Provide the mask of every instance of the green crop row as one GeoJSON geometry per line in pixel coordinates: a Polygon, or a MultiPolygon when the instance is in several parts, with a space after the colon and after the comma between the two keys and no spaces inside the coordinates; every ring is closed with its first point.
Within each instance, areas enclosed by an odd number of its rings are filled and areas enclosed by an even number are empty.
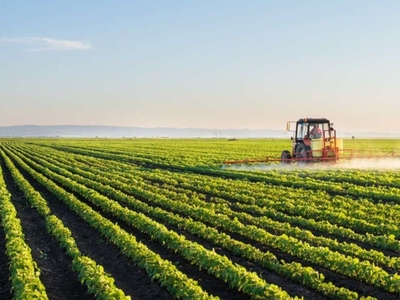
{"type": "MultiPolygon", "coordinates": [[[[284,235],[280,237],[274,237],[263,230],[253,226],[245,226],[236,220],[232,221],[227,216],[218,215],[207,210],[196,207],[185,207],[186,205],[180,202],[175,205],[177,210],[183,214],[188,211],[201,213],[195,216],[200,217],[204,221],[227,229],[234,228],[233,232],[241,233],[250,238],[257,236],[256,240],[266,243],[303,259],[329,267],[339,272],[366,282],[378,285],[392,292],[396,292],[396,286],[398,278],[394,274],[394,278],[381,269],[370,264],[366,261],[361,262],[352,258],[348,258],[332,252],[328,248],[312,247],[305,243],[301,243],[284,235]]],[[[131,186],[130,191],[134,190],[149,199],[159,199],[161,196],[146,189],[131,186]]],[[[73,174],[63,170],[59,170],[70,178],[74,178],[73,174]]],[[[48,168],[58,169],[59,168],[41,161],[48,168]]],[[[175,208],[170,200],[169,206],[175,208]]],[[[190,216],[193,217],[192,213],[190,216]]],[[[162,200],[167,201],[167,199],[162,200]]]]}
{"type": "Polygon", "coordinates": [[[12,289],[14,299],[22,300],[23,299],[48,299],[45,287],[44,286],[40,279],[40,270],[32,257],[30,248],[25,241],[25,237],[23,231],[20,220],[17,217],[17,212],[11,200],[11,196],[6,187],[3,177],[3,173],[0,166],[0,217],[6,240],[6,254],[8,257],[10,262],[10,266],[12,289]]]}
{"type": "MultiPolygon", "coordinates": [[[[223,170],[202,166],[195,167],[189,160],[197,159],[189,154],[183,155],[181,164],[176,159],[183,153],[175,148],[169,153],[166,145],[154,143],[158,148],[146,147],[144,143],[140,145],[140,149],[128,149],[136,143],[107,143],[111,147],[104,148],[105,142],[78,145],[71,141],[60,146],[53,143],[51,147],[58,151],[51,151],[51,157],[41,156],[44,148],[33,143],[20,148],[20,155],[31,158],[38,155],[34,160],[47,168],[56,165],[61,169],[52,169],[68,178],[73,176],[65,170],[100,183],[111,185],[127,194],[135,195],[141,200],[181,214],[187,219],[192,218],[201,224],[211,224],[196,215],[199,208],[224,216],[245,226],[253,226],[258,229],[278,232],[282,237],[285,233],[290,243],[304,241],[302,247],[309,251],[309,246],[320,248],[321,253],[325,250],[334,250],[351,255],[354,265],[361,265],[355,272],[361,273],[362,268],[372,274],[370,283],[382,279],[387,279],[383,270],[373,265],[365,267],[363,263],[372,262],[398,270],[397,259],[374,250],[367,250],[354,244],[338,243],[332,239],[321,236],[310,235],[308,231],[293,227],[294,223],[310,229],[314,232],[328,233],[398,252],[399,205],[377,203],[379,195],[392,194],[397,191],[381,186],[371,189],[376,195],[368,198],[366,186],[343,181],[345,188],[342,192],[336,183],[320,177],[310,178],[302,171],[285,174],[285,172],[247,172],[228,170],[223,170]],[[158,203],[162,199],[173,200],[181,206],[186,203],[186,213],[170,205],[158,203]],[[91,172],[93,177],[80,171],[91,172]],[[154,200],[154,195],[163,196],[154,200]],[[37,160],[40,155],[44,162],[37,160]],[[297,183],[291,187],[290,182],[297,183]],[[365,261],[357,260],[357,256],[365,261]]],[[[398,291],[389,289],[397,284],[398,274],[388,274],[391,278],[387,289],[378,283],[376,286],[398,294],[398,291]]],[[[236,224],[233,231],[220,226],[225,232],[238,233],[241,225],[236,224]]],[[[91,186],[106,196],[106,190],[100,190],[101,186],[91,186]]],[[[153,215],[154,219],[161,220],[169,224],[169,220],[153,215]]],[[[255,230],[260,240],[264,232],[255,230]]],[[[87,185],[78,176],[73,179],[87,185]]]]}

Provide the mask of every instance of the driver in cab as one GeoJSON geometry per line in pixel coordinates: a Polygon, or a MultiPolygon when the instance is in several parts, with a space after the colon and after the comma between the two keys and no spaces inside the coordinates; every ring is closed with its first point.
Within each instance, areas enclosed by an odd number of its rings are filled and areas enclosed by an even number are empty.
{"type": "Polygon", "coordinates": [[[313,138],[321,138],[322,136],[322,130],[320,129],[318,125],[314,125],[311,131],[310,132],[310,137],[313,138]]]}

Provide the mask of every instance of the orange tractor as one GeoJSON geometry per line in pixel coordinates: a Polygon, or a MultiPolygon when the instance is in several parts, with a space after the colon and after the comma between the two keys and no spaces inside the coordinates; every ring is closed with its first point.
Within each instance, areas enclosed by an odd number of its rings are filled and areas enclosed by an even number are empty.
{"type": "Polygon", "coordinates": [[[294,131],[294,135],[292,138],[292,148],[291,152],[287,150],[282,151],[280,162],[285,163],[290,163],[294,161],[312,161],[316,162],[329,161],[334,161],[338,160],[340,155],[343,151],[343,140],[336,137],[336,130],[332,127],[333,125],[328,119],[322,118],[306,118],[298,120],[297,122],[288,122],[286,130],[289,131],[294,131]],[[291,128],[295,126],[294,130],[291,128]]]}
{"type": "Polygon", "coordinates": [[[295,162],[336,162],[340,159],[365,158],[391,158],[400,156],[393,151],[379,152],[372,150],[356,150],[343,148],[343,139],[337,138],[335,129],[328,119],[324,118],[304,118],[297,121],[291,121],[287,122],[286,131],[293,131],[292,142],[292,147],[291,151],[287,150],[282,151],[280,158],[267,157],[262,159],[256,159],[234,160],[224,161],[224,164],[245,164],[249,163],[280,162],[283,164],[289,164],[295,162]]]}

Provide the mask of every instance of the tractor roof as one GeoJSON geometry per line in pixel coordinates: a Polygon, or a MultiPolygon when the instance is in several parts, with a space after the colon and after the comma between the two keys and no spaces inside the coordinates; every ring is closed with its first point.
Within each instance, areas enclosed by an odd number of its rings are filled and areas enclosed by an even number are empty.
{"type": "Polygon", "coordinates": [[[325,118],[302,118],[304,119],[300,119],[296,122],[299,124],[306,123],[314,123],[318,124],[329,123],[331,122],[327,119],[325,118]]]}

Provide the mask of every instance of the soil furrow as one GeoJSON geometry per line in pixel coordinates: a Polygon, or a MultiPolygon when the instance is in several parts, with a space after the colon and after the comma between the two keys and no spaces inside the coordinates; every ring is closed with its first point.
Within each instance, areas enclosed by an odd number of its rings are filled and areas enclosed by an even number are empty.
{"type": "Polygon", "coordinates": [[[45,287],[49,298],[54,299],[94,299],[94,297],[88,294],[86,288],[80,284],[77,274],[72,271],[72,260],[50,235],[47,233],[44,220],[35,209],[31,208],[23,194],[16,185],[10,173],[3,163],[2,167],[7,188],[11,194],[11,199],[17,211],[17,216],[21,221],[22,226],[26,242],[30,247],[32,251],[32,256],[38,265],[41,271],[40,278],[45,287]]]}

